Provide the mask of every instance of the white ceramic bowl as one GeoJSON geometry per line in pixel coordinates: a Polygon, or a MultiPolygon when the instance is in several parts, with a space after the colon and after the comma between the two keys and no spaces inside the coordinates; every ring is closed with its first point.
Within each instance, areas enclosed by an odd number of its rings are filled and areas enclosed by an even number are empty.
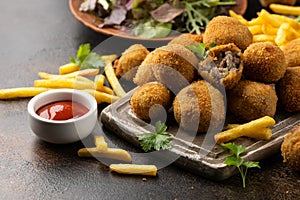
{"type": "Polygon", "coordinates": [[[97,103],[94,97],[87,93],[83,91],[76,90],[70,89],[55,89],[44,92],[34,97],[29,101],[27,109],[28,109],[30,126],[33,132],[41,139],[48,142],[58,144],[65,144],[74,142],[79,141],[83,139],[89,135],[93,130],[96,124],[97,120],[97,103]],[[80,117],[67,120],[50,120],[39,116],[36,112],[38,109],[47,104],[58,101],[65,101],[67,100],[74,101],[83,105],[89,109],[87,113],[80,117]]]}

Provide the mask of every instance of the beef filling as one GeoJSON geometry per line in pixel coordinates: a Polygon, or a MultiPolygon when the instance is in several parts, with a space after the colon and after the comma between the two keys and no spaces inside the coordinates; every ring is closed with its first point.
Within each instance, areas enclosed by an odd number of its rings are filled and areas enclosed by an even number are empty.
{"type": "Polygon", "coordinates": [[[200,65],[200,66],[199,70],[203,71],[207,71],[212,77],[219,80],[225,77],[231,72],[236,73],[238,69],[241,62],[240,56],[235,52],[229,51],[225,51],[227,52],[222,52],[218,57],[214,58],[210,57],[210,56],[205,59],[200,65]]]}

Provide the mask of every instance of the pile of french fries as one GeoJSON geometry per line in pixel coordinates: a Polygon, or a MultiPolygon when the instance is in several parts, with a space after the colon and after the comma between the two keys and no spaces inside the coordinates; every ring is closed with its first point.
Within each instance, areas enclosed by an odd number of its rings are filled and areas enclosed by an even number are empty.
{"type": "Polygon", "coordinates": [[[234,18],[235,18],[248,27],[253,36],[253,42],[267,42],[278,45],[281,49],[288,43],[293,40],[300,38],[300,23],[295,20],[295,19],[288,17],[284,15],[276,14],[272,14],[263,9],[258,13],[258,17],[253,19],[249,21],[244,18],[240,15],[231,10],[229,11],[229,15],[234,18]]]}
{"type": "Polygon", "coordinates": [[[24,98],[28,97],[32,97],[45,91],[54,89],[63,88],[69,88],[81,90],[85,91],[95,97],[98,104],[104,103],[112,103],[125,95],[126,93],[120,84],[115,74],[112,66],[112,62],[116,59],[116,55],[101,56],[105,63],[104,74],[99,74],[99,69],[86,69],[80,70],[76,64],[70,63],[59,67],[59,74],[51,74],[44,72],[39,72],[38,74],[41,79],[35,80],[33,87],[24,87],[4,89],[0,89],[0,99],[24,98]],[[107,79],[110,87],[105,85],[105,79],[107,79]],[[88,77],[94,77],[94,80],[92,80],[88,77]]]}

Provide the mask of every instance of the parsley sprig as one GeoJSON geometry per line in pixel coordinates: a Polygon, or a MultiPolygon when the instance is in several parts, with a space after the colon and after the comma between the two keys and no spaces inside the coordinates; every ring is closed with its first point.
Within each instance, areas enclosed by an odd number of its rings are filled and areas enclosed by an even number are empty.
{"type": "Polygon", "coordinates": [[[259,163],[260,162],[249,161],[245,162],[243,158],[240,157],[240,154],[244,153],[246,149],[245,148],[245,147],[241,145],[237,145],[233,143],[224,143],[220,145],[227,148],[235,154],[233,155],[227,156],[225,161],[224,163],[229,166],[236,166],[238,169],[241,175],[243,183],[243,188],[247,187],[246,186],[246,176],[248,168],[253,168],[255,167],[260,168],[259,163]]]}
{"type": "Polygon", "coordinates": [[[70,62],[80,66],[80,69],[95,68],[99,69],[100,68],[105,66],[105,64],[100,55],[94,52],[91,52],[90,45],[91,44],[87,43],[79,46],[76,57],[75,59],[72,55],[70,58],[70,62]]]}
{"type": "Polygon", "coordinates": [[[138,138],[140,141],[140,145],[141,145],[143,150],[146,152],[150,151],[152,149],[159,151],[157,150],[163,149],[161,150],[170,149],[172,145],[172,143],[171,145],[172,139],[171,134],[164,132],[167,130],[167,126],[163,123],[161,121],[157,121],[155,125],[156,131],[155,133],[145,133],[138,136],[138,138]]]}

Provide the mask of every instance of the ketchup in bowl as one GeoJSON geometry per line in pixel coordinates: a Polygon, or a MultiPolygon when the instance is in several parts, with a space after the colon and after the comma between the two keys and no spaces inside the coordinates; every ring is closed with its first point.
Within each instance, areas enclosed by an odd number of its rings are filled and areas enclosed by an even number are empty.
{"type": "Polygon", "coordinates": [[[51,120],[66,120],[80,117],[87,113],[89,111],[86,107],[79,103],[70,101],[59,101],[51,103],[50,103],[43,106],[36,111],[37,114],[41,117],[51,120]]]}

